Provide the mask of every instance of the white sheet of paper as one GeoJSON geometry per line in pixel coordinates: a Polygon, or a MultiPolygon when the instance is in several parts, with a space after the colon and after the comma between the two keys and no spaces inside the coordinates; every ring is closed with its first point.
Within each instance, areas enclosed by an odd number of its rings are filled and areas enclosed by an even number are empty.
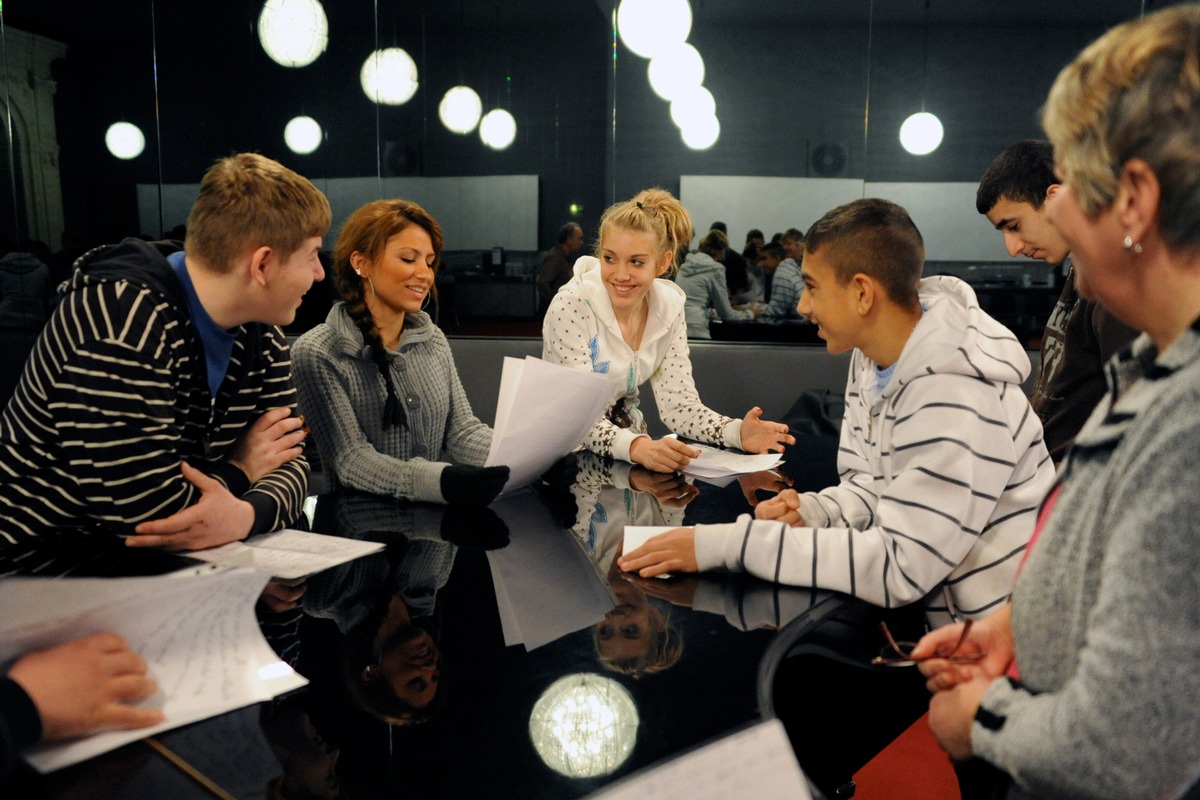
{"type": "Polygon", "coordinates": [[[559,458],[573,451],[599,418],[613,397],[613,384],[603,375],[549,363],[531,356],[521,360],[506,356],[502,372],[493,437],[486,466],[505,465],[510,466],[510,477],[503,491],[508,492],[530,483],[542,474],[559,458]]]}
{"type": "Polygon", "coordinates": [[[615,785],[588,796],[589,800],[730,800],[751,795],[757,800],[812,800],[812,794],[793,751],[783,725],[779,720],[773,719],[756,724],[654,767],[638,772],[615,785]]]}
{"type": "Polygon", "coordinates": [[[674,529],[679,526],[625,526],[622,554],[628,554],[642,546],[648,539],[674,529]]]}
{"type": "Polygon", "coordinates": [[[289,529],[257,536],[248,542],[234,542],[217,548],[187,553],[191,557],[228,566],[251,566],[255,571],[286,580],[298,579],[383,549],[384,545],[379,543],[289,529]]]}
{"type": "Polygon", "coordinates": [[[776,453],[756,454],[744,454],[701,445],[691,445],[700,451],[700,456],[692,460],[682,471],[686,474],[691,474],[700,477],[718,477],[741,474],[775,468],[782,460],[782,456],[776,453]]]}
{"type": "Polygon", "coordinates": [[[572,532],[558,525],[543,502],[529,490],[501,498],[490,506],[509,527],[511,538],[508,547],[487,552],[506,646],[521,644],[529,651],[600,621],[617,603],[605,579],[599,575],[585,548],[572,532]]]}
{"type": "Polygon", "coordinates": [[[274,653],[263,638],[254,614],[254,605],[269,577],[245,568],[194,574],[147,577],[54,579],[12,577],[0,582],[0,608],[6,610],[0,622],[0,672],[26,651],[46,648],[99,631],[114,631],[148,662],[150,674],[159,684],[159,692],[143,704],[163,710],[166,720],[158,726],[131,731],[102,732],[74,742],[40,745],[23,754],[33,766],[44,773],[85,760],[132,741],[276,696],[307,683],[274,653]]]}

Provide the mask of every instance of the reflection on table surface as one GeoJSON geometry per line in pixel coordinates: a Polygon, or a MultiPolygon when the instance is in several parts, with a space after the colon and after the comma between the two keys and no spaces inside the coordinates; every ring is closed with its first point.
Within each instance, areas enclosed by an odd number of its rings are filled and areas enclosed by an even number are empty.
{"type": "MultiPolygon", "coordinates": [[[[622,574],[613,567],[625,525],[670,525],[728,521],[751,509],[749,498],[791,481],[803,490],[805,478],[756,475],[721,486],[653,473],[580,453],[534,487],[477,510],[407,503],[352,493],[318,497],[311,524],[316,531],[384,543],[382,551],[310,577],[302,587],[279,587],[258,604],[263,631],[277,652],[311,681],[310,687],[287,697],[163,734],[162,744],[230,797],[574,798],[760,718],[777,715],[784,721],[802,766],[820,792],[833,798],[857,770],[924,712],[928,700],[916,670],[869,666],[883,641],[877,625],[882,617],[897,636],[914,639],[924,625],[920,608],[883,611],[835,593],[779,586],[742,575],[701,575],[649,581],[622,574]]],[[[49,776],[16,775],[11,796],[92,797],[210,797],[213,793],[140,743],[49,776]]],[[[803,464],[804,453],[793,452],[788,463],[803,464]]]]}

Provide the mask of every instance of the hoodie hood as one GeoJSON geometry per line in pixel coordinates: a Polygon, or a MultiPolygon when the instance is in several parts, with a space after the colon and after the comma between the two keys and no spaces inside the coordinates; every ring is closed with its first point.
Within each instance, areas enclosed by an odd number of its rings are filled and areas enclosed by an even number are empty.
{"type": "Polygon", "coordinates": [[[15,275],[22,275],[27,274],[39,268],[45,268],[44,264],[32,254],[27,252],[11,252],[0,258],[0,269],[15,275]]]}
{"type": "MultiPolygon", "coordinates": [[[[620,330],[614,314],[608,292],[601,277],[601,263],[595,256],[582,256],[574,263],[573,278],[560,290],[575,294],[585,301],[602,325],[615,334],[617,339],[621,338],[620,330]]],[[[642,342],[643,349],[655,340],[667,334],[673,321],[682,314],[686,299],[684,291],[672,281],[658,277],[653,283],[649,295],[650,309],[642,342]]]]}
{"type": "Polygon", "coordinates": [[[680,276],[694,277],[708,273],[724,272],[724,266],[705,253],[697,252],[689,253],[680,269],[680,276]]]}
{"type": "Polygon", "coordinates": [[[116,245],[105,245],[86,252],[76,261],[71,277],[58,288],[59,293],[64,295],[90,284],[111,281],[126,281],[166,296],[183,308],[186,302],[182,285],[167,260],[167,256],[182,249],[177,242],[148,242],[134,238],[128,238],[116,245]]]}
{"type": "Polygon", "coordinates": [[[1025,349],[1010,330],[983,311],[972,288],[962,280],[947,275],[922,279],[919,285],[919,299],[924,311],[901,353],[896,365],[895,380],[891,381],[884,395],[890,394],[917,375],[926,373],[957,374],[1004,383],[1021,384],[1030,373],[1031,365],[1025,349]]]}

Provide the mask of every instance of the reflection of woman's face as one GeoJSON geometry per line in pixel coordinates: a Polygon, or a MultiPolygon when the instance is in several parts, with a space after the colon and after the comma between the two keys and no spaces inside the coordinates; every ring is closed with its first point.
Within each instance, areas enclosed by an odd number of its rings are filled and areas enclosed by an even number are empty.
{"type": "Polygon", "coordinates": [[[602,659],[608,662],[617,662],[643,659],[651,647],[656,636],[662,633],[665,625],[661,614],[649,606],[645,594],[628,582],[619,578],[613,580],[611,586],[618,599],[618,606],[605,615],[605,619],[595,626],[597,648],[602,659]]]}
{"type": "Polygon", "coordinates": [[[422,709],[428,706],[436,695],[440,678],[439,651],[431,636],[423,629],[411,624],[402,627],[382,651],[379,662],[381,672],[398,699],[414,708],[422,709]]]}

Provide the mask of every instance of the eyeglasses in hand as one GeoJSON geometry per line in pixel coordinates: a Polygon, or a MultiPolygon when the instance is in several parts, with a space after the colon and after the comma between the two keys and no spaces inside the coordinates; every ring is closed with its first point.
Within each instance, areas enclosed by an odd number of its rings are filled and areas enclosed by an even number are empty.
{"type": "Polygon", "coordinates": [[[967,655],[955,655],[964,644],[974,621],[968,618],[964,624],[959,638],[951,650],[946,654],[937,653],[913,659],[912,652],[917,646],[917,642],[905,641],[896,641],[891,634],[885,622],[880,622],[881,629],[888,643],[886,647],[882,648],[879,655],[871,660],[870,664],[898,667],[914,666],[924,661],[939,658],[954,663],[972,663],[983,659],[986,654],[981,652],[967,655]]]}

